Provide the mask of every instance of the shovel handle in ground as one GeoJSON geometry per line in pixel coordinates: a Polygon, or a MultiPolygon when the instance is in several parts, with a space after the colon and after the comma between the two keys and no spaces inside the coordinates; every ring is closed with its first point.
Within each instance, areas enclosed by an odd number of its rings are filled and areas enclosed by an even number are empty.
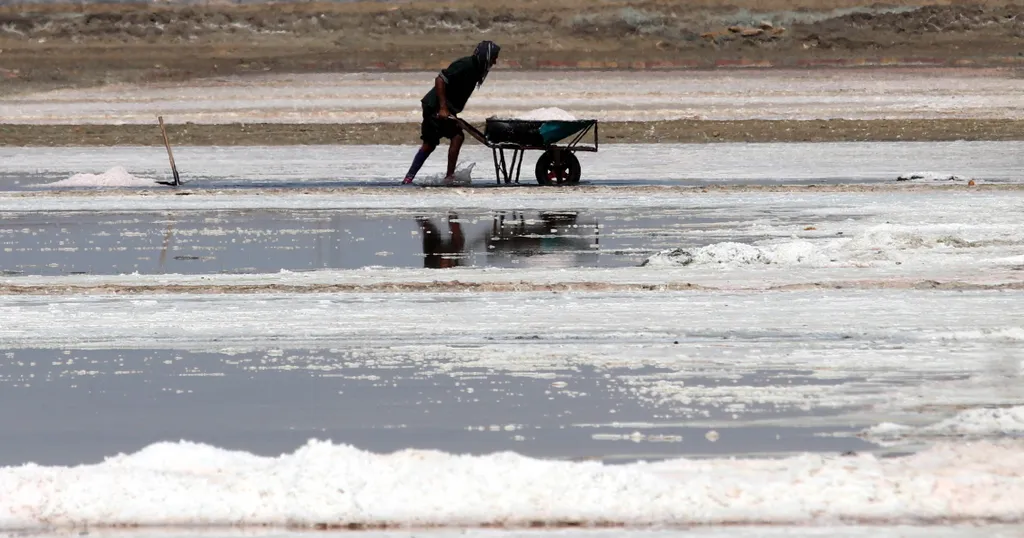
{"type": "Polygon", "coordinates": [[[173,182],[156,181],[159,183],[174,186],[178,186],[181,184],[179,174],[175,164],[169,140],[162,116],[158,116],[158,120],[162,135],[164,144],[168,155],[173,177],[173,182]]]}

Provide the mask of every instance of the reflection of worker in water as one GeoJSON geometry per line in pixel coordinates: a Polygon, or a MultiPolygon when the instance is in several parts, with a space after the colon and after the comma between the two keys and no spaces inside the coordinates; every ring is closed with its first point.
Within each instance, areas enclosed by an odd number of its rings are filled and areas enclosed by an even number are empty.
{"type": "Polygon", "coordinates": [[[451,211],[448,216],[448,223],[450,235],[447,241],[443,239],[439,229],[428,218],[420,216],[416,219],[423,237],[424,267],[437,269],[459,267],[462,263],[465,240],[457,215],[451,211]]]}

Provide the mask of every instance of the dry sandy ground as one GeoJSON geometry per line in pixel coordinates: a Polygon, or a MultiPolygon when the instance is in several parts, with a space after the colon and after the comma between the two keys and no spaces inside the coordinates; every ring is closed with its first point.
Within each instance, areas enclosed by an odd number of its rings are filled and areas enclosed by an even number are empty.
{"type": "Polygon", "coordinates": [[[843,58],[920,58],[1004,64],[1023,52],[1024,23],[1019,4],[982,0],[977,3],[916,0],[901,0],[891,4],[873,4],[863,0],[738,0],[725,4],[711,0],[568,0],[558,1],[424,0],[409,2],[313,2],[273,4],[185,3],[175,0],[152,4],[7,4],[0,7],[0,65],[4,70],[3,92],[12,92],[28,86],[96,84],[114,80],[161,80],[251,72],[302,72],[441,65],[468,52],[479,39],[492,39],[503,45],[503,59],[525,67],[551,62],[597,61],[626,67],[635,61],[663,61],[710,65],[721,60],[769,61],[777,64],[843,58]]]}

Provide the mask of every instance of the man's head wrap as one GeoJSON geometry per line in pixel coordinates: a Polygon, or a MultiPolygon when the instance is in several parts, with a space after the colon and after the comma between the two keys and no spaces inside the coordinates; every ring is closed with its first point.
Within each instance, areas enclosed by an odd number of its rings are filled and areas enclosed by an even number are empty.
{"type": "Polygon", "coordinates": [[[492,41],[486,40],[479,43],[474,50],[473,56],[477,58],[484,67],[483,74],[478,82],[478,86],[482,85],[488,74],[491,66],[497,59],[500,51],[500,47],[492,41]]]}

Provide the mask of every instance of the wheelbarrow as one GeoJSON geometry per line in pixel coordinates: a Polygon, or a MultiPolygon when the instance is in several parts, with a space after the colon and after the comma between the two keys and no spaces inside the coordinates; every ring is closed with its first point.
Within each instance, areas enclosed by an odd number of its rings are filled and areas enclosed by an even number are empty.
{"type": "Polygon", "coordinates": [[[574,185],[579,183],[581,176],[581,165],[574,152],[598,152],[598,121],[593,119],[583,120],[546,120],[542,121],[488,118],[483,133],[464,120],[456,117],[456,121],[475,139],[492,150],[497,184],[519,183],[523,158],[527,150],[538,150],[543,151],[535,166],[535,175],[539,185],[574,185]],[[593,137],[593,145],[580,144],[590,132],[593,137]],[[511,158],[506,160],[506,150],[511,150],[511,158]]]}

